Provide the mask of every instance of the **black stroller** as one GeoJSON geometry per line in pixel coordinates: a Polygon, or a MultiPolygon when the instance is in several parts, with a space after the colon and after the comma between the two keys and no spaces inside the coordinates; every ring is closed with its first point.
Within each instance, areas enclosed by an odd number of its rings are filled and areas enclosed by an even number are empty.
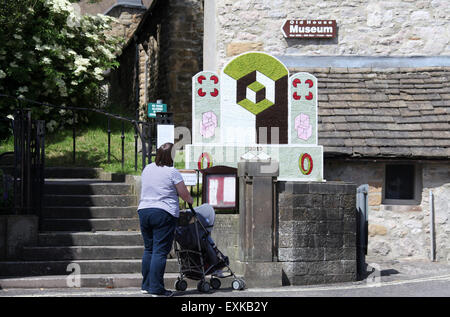
{"type": "Polygon", "coordinates": [[[199,280],[197,287],[198,291],[206,293],[212,289],[219,289],[221,285],[220,278],[224,278],[233,276],[232,288],[236,290],[241,290],[245,288],[245,284],[244,280],[237,278],[229,266],[229,259],[216,246],[210,235],[214,225],[215,213],[211,205],[203,205],[197,208],[197,212],[189,203],[190,211],[180,212],[180,215],[175,233],[174,249],[178,259],[180,275],[175,283],[175,289],[178,291],[185,291],[187,287],[186,277],[193,280],[199,280]],[[209,284],[206,280],[206,275],[212,275],[209,284]]]}

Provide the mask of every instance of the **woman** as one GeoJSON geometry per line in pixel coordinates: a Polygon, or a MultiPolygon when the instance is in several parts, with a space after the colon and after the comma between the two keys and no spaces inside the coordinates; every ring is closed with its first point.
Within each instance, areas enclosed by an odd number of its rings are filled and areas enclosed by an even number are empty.
{"type": "Polygon", "coordinates": [[[183,181],[183,179],[179,171],[173,167],[172,151],[173,143],[164,143],[157,151],[155,162],[150,164],[145,167],[142,173],[141,197],[138,209],[141,232],[144,242],[145,249],[142,261],[142,272],[143,278],[141,290],[142,293],[148,293],[154,296],[172,296],[173,292],[166,290],[164,286],[164,275],[167,256],[171,249],[173,242],[177,219],[179,216],[179,196],[188,203],[192,204],[193,200],[183,181]]]}

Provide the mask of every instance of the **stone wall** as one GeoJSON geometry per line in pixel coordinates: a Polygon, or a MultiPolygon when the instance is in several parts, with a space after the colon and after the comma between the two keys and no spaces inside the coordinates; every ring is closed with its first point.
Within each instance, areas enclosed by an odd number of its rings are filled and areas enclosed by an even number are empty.
{"type": "Polygon", "coordinates": [[[423,184],[422,195],[422,200],[420,204],[421,212],[423,216],[422,223],[422,227],[417,229],[422,230],[418,233],[422,233],[426,248],[426,257],[430,256],[431,243],[430,238],[430,215],[429,192],[431,190],[434,196],[434,205],[435,217],[434,221],[436,260],[441,261],[446,261],[450,263],[450,175],[450,162],[435,162],[433,163],[422,163],[422,180],[423,184]]]}
{"type": "Polygon", "coordinates": [[[450,264],[450,195],[450,182],[444,185],[437,188],[433,190],[434,198],[435,220],[436,254],[436,259],[439,261],[446,261],[450,264]]]}
{"type": "Polygon", "coordinates": [[[239,214],[216,214],[215,224],[211,236],[219,249],[224,255],[228,256],[230,262],[230,266],[233,271],[236,271],[236,262],[239,258],[239,251],[238,247],[239,243],[239,214]]]}
{"type": "Polygon", "coordinates": [[[117,0],[102,0],[93,2],[89,0],[82,0],[72,4],[82,15],[94,15],[107,13],[108,16],[114,17],[116,21],[112,26],[112,30],[106,33],[122,38],[125,43],[130,39],[137,27],[146,9],[151,4],[151,0],[146,0],[142,1],[142,4],[145,8],[139,8],[127,6],[117,6],[117,0]]]}
{"type": "Polygon", "coordinates": [[[226,0],[222,1],[206,0],[215,3],[207,13],[215,16],[215,27],[207,30],[209,39],[216,38],[215,60],[216,68],[210,70],[219,70],[234,55],[250,50],[260,50],[274,55],[347,56],[411,56],[416,55],[425,56],[450,55],[448,26],[449,22],[448,2],[444,0],[425,1],[421,0],[401,0],[387,1],[369,0],[321,1],[267,0],[245,1],[226,0]],[[282,34],[281,27],[285,19],[332,19],[337,21],[338,30],[336,39],[285,39],[282,34]]]}
{"type": "Polygon", "coordinates": [[[161,50],[165,53],[161,57],[161,61],[167,83],[166,89],[167,93],[166,101],[169,107],[169,111],[174,113],[174,120],[176,125],[190,127],[191,121],[192,89],[191,78],[203,68],[202,61],[203,21],[203,5],[202,1],[192,0],[177,0],[175,1],[169,1],[168,29],[166,35],[161,39],[161,43],[165,43],[166,47],[161,50]]]}
{"type": "Polygon", "coordinates": [[[356,263],[356,188],[355,184],[334,182],[319,183],[284,182],[278,181],[278,214],[279,212],[278,259],[283,265],[283,285],[299,285],[355,281],[357,268],[356,263]]]}
{"type": "Polygon", "coordinates": [[[120,67],[112,71],[108,79],[109,81],[109,89],[108,94],[109,102],[114,106],[120,106],[121,108],[133,111],[136,107],[135,96],[135,86],[136,84],[134,68],[135,70],[135,51],[132,49],[128,49],[123,51],[121,56],[118,58],[120,65],[120,67]]]}
{"type": "Polygon", "coordinates": [[[389,205],[383,204],[384,165],[387,161],[369,161],[361,162],[326,159],[324,167],[325,178],[329,181],[344,181],[353,182],[358,185],[369,184],[369,232],[368,255],[376,258],[389,259],[408,258],[425,259],[430,258],[430,221],[429,190],[432,190],[435,196],[434,204],[435,208],[436,254],[437,260],[450,261],[449,243],[450,239],[450,224],[449,220],[450,212],[450,163],[446,162],[420,161],[420,165],[422,182],[420,202],[414,205],[389,205]]]}
{"type": "MultiPolygon", "coordinates": [[[[107,0],[92,2],[86,0],[82,0],[77,3],[72,4],[79,7],[81,13],[90,15],[103,14],[107,11],[107,15],[115,18],[110,30],[105,31],[106,36],[115,36],[122,40],[125,48],[122,53],[118,58],[120,64],[120,68],[112,71],[108,78],[109,84],[108,95],[109,103],[115,106],[119,106],[126,109],[135,110],[136,106],[135,97],[135,52],[133,47],[126,46],[134,34],[145,13],[145,8],[140,8],[125,6],[115,6],[118,1],[107,0]]],[[[150,4],[148,0],[144,0],[143,4],[146,8],[150,4]]]]}
{"type": "MultiPolygon", "coordinates": [[[[118,1],[116,0],[94,0],[96,1],[88,0],[79,0],[75,3],[80,7],[81,14],[89,14],[93,15],[100,14],[98,13],[103,14],[112,7],[118,3],[118,1]]],[[[147,8],[150,6],[153,0],[141,0],[143,6],[147,8]]]]}
{"type": "Polygon", "coordinates": [[[116,7],[111,10],[107,15],[116,18],[116,21],[112,25],[112,29],[110,32],[111,35],[119,37],[124,40],[124,44],[132,37],[145,11],[146,10],[132,8],[122,7],[116,7]]]}
{"type": "Polygon", "coordinates": [[[180,126],[190,127],[191,117],[192,91],[191,78],[202,69],[203,10],[202,2],[193,0],[173,0],[167,2],[159,11],[152,15],[162,19],[156,31],[148,37],[148,47],[146,51],[147,59],[141,51],[140,84],[140,100],[141,114],[146,112],[141,110],[146,108],[147,102],[155,102],[158,98],[168,105],[168,111],[173,112],[175,125],[180,126]],[[147,76],[144,75],[146,62],[148,69],[147,76]],[[145,89],[147,89],[147,100],[145,101],[145,89]]]}

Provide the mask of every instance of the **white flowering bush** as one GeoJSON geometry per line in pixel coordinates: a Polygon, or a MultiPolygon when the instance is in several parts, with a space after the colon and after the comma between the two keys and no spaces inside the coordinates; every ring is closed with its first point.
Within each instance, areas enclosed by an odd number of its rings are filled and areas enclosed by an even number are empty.
{"type": "MultiPolygon", "coordinates": [[[[114,19],[103,15],[92,16],[79,14],[69,0],[0,0],[0,94],[39,101],[62,106],[95,107],[101,100],[103,75],[106,70],[119,66],[115,56],[121,44],[120,39],[106,35],[114,19]]],[[[85,119],[80,112],[73,121],[72,112],[43,106],[33,108],[33,117],[46,120],[48,131],[52,131],[85,119]]],[[[0,112],[3,118],[12,114],[16,101],[0,97],[0,112]]],[[[0,136],[5,134],[5,124],[0,122],[3,126],[0,130],[0,136]]]]}

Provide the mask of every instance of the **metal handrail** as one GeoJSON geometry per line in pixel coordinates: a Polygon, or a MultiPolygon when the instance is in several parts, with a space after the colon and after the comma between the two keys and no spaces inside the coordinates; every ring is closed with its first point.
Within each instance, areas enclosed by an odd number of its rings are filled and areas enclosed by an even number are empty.
{"type": "Polygon", "coordinates": [[[41,102],[25,98],[20,98],[3,94],[0,94],[0,97],[4,97],[18,100],[19,101],[25,101],[34,104],[43,106],[47,106],[66,110],[68,109],[71,110],[90,111],[99,113],[111,117],[122,120],[128,121],[132,123],[136,122],[137,123],[147,123],[147,122],[136,120],[118,115],[109,113],[105,111],[99,109],[91,108],[76,107],[66,106],[61,106],[55,105],[45,102],[41,102]]]}
{"type": "MultiPolygon", "coordinates": [[[[76,142],[75,119],[75,111],[87,111],[104,115],[108,118],[107,126],[108,140],[108,163],[110,163],[111,149],[111,138],[110,119],[112,118],[128,122],[134,125],[135,132],[135,171],[137,171],[137,155],[138,149],[137,142],[138,136],[142,143],[142,170],[146,165],[146,161],[151,162],[152,155],[151,150],[153,138],[151,136],[154,129],[154,124],[150,122],[142,121],[115,114],[109,113],[100,109],[80,107],[64,106],[59,106],[45,102],[41,102],[25,98],[24,97],[20,98],[4,94],[0,94],[0,97],[8,98],[18,100],[20,107],[22,102],[26,102],[34,105],[45,106],[58,109],[71,110],[73,113],[73,125],[72,129],[73,147],[73,164],[76,160],[76,142]],[[142,131],[138,126],[142,124],[142,131]]],[[[121,148],[122,154],[121,161],[123,170],[124,167],[124,141],[125,137],[124,132],[125,127],[122,121],[121,141],[122,140],[121,148]]]]}

